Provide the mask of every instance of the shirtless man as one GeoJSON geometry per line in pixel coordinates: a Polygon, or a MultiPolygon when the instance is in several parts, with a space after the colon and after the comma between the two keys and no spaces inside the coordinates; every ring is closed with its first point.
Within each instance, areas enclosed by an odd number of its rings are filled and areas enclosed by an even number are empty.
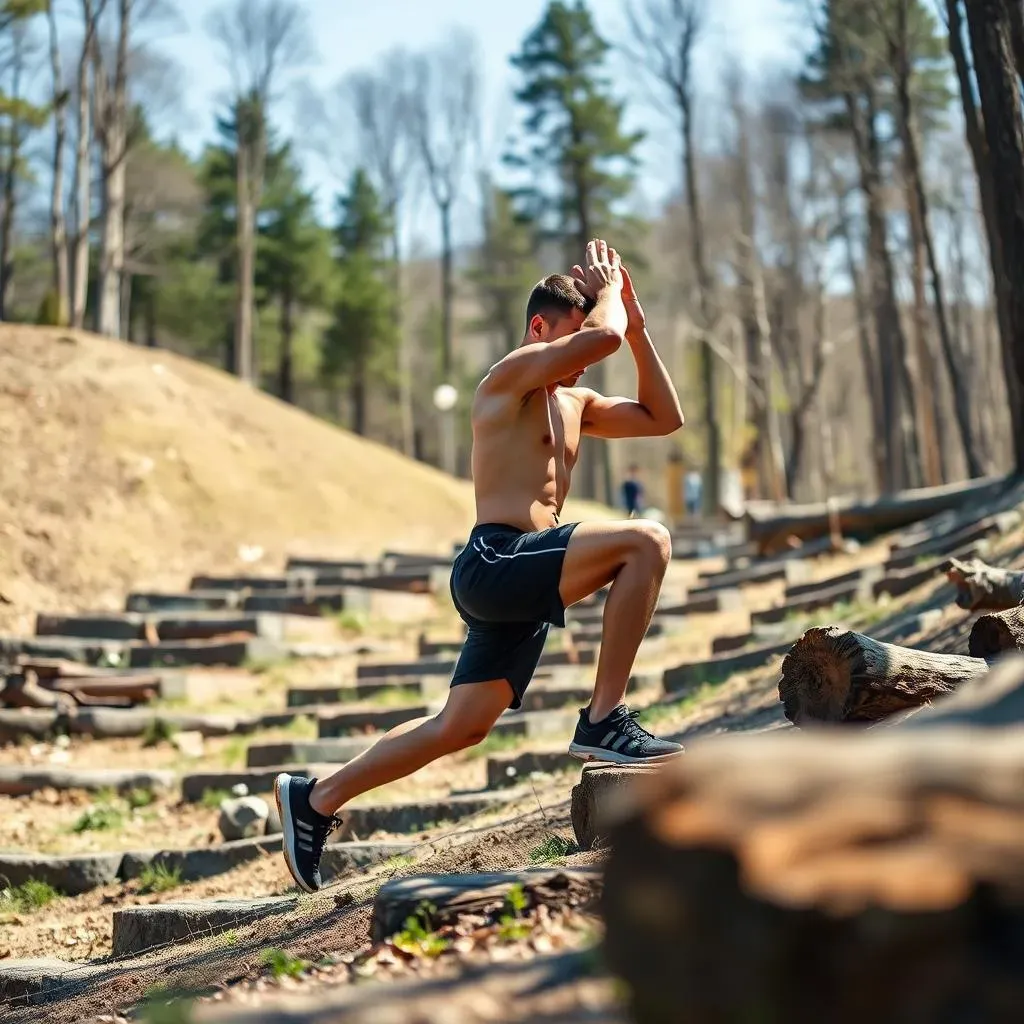
{"type": "Polygon", "coordinates": [[[616,252],[599,239],[588,245],[585,270],[575,266],[572,276],[554,275],[537,284],[529,298],[524,343],[491,368],[477,389],[472,412],[473,460],[477,523],[451,571],[451,596],[468,629],[445,707],[437,715],[401,724],[328,778],[314,781],[281,773],[275,784],[287,865],[300,888],[313,892],[321,887],[320,858],[339,809],[360,794],[410,774],[438,758],[481,742],[507,708],[519,708],[542,652],[550,624],[565,626],[565,609],[611,583],[604,610],[604,631],[592,700],[582,711],[569,752],[582,759],[645,764],[677,755],[682,747],[650,735],[622,703],[635,657],[650,622],[670,556],[670,534],[661,524],[643,520],[560,524],[559,519],[583,435],[608,438],[667,435],[684,423],[677,394],[646,330],[643,310],[616,252]],[[617,351],[624,339],[631,349],[638,376],[638,399],[610,398],[575,385],[586,368],[617,351]]]}

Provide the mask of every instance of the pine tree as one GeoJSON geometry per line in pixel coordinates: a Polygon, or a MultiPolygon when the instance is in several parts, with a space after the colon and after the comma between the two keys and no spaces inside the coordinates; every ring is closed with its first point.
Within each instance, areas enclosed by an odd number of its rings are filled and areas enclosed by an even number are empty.
{"type": "Polygon", "coordinates": [[[280,168],[263,198],[263,212],[258,227],[256,279],[257,291],[265,303],[276,302],[279,310],[280,339],[277,374],[277,395],[286,402],[294,401],[294,358],[293,353],[296,319],[303,307],[320,304],[325,296],[331,271],[329,233],[317,223],[313,194],[302,188],[300,171],[290,155],[284,155],[280,168]]]}
{"type": "MultiPolygon", "coordinates": [[[[636,149],[643,133],[626,131],[623,126],[624,104],[613,96],[607,74],[607,59],[611,45],[600,35],[584,0],[551,0],[539,24],[528,34],[519,53],[511,61],[524,80],[515,97],[525,110],[523,128],[531,141],[523,152],[510,155],[509,162],[528,173],[530,183],[516,192],[522,210],[536,222],[545,235],[562,241],[568,267],[580,260],[588,240],[598,235],[614,235],[621,203],[631,192],[635,178],[636,149]]],[[[608,447],[602,447],[599,463],[585,451],[582,468],[584,495],[613,502],[608,447]]],[[[604,388],[604,367],[599,363],[587,376],[597,390],[604,388]]]]}
{"type": "Polygon", "coordinates": [[[392,276],[387,250],[391,234],[391,226],[380,197],[365,172],[360,169],[353,176],[347,193],[337,199],[338,220],[335,233],[337,265],[340,273],[339,294],[335,303],[333,323],[324,336],[321,361],[321,375],[336,388],[343,377],[349,384],[352,429],[361,436],[367,433],[367,403],[371,373],[383,374],[394,364],[397,341],[391,284],[392,276]]]}

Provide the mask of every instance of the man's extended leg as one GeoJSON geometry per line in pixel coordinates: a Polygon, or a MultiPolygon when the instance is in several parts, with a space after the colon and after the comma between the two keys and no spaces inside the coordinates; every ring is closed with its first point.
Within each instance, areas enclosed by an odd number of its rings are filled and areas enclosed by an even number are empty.
{"type": "Polygon", "coordinates": [[[568,607],[612,582],[603,613],[603,630],[593,698],[590,707],[590,720],[595,723],[603,720],[622,702],[637,652],[650,624],[671,554],[671,539],[668,530],[659,523],[646,520],[633,520],[625,522],[592,522],[578,524],[570,539],[563,563],[559,591],[564,606],[568,607]]]}
{"type": "Polygon", "coordinates": [[[404,723],[389,731],[374,745],[343,766],[329,778],[313,782],[283,773],[275,782],[275,794],[281,816],[286,861],[295,880],[309,892],[320,888],[319,862],[337,810],[355,797],[387,783],[407,776],[440,757],[478,743],[485,737],[512,700],[512,689],[504,679],[452,687],[443,710],[434,716],[404,723]]]}

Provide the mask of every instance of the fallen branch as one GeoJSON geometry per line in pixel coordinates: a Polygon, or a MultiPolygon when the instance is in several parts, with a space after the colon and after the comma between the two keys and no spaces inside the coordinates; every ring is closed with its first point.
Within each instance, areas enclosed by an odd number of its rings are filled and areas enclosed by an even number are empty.
{"type": "Polygon", "coordinates": [[[1001,612],[985,614],[979,617],[972,628],[969,640],[969,652],[972,657],[992,659],[1007,651],[1024,650],[1024,608],[1019,606],[1001,612]]]}
{"type": "Polygon", "coordinates": [[[955,691],[962,683],[985,673],[989,667],[985,661],[977,658],[930,653],[888,644],[837,626],[811,628],[798,640],[784,660],[778,687],[787,718],[798,726],[816,722],[874,722],[908,709],[918,707],[955,691]]]}
{"type": "Polygon", "coordinates": [[[957,589],[956,603],[959,607],[973,611],[981,609],[1000,611],[1016,607],[1024,597],[1024,572],[996,568],[976,559],[966,562],[953,558],[945,568],[946,576],[957,589]]]}

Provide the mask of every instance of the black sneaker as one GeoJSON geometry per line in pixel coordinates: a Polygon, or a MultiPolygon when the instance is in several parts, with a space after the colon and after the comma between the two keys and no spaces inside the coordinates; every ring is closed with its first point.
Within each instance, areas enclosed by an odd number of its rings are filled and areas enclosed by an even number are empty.
{"type": "Polygon", "coordinates": [[[621,704],[606,718],[595,725],[590,722],[587,709],[581,709],[579,722],[569,749],[570,755],[585,761],[599,761],[621,764],[635,764],[656,763],[670,759],[682,753],[683,748],[681,744],[657,738],[640,725],[638,718],[639,712],[630,712],[626,704],[621,704]]]}
{"type": "Polygon", "coordinates": [[[329,834],[342,824],[338,817],[325,817],[311,807],[309,797],[316,781],[282,773],[275,779],[274,792],[283,832],[283,852],[288,867],[297,884],[307,892],[316,892],[321,888],[320,861],[329,834]]]}

